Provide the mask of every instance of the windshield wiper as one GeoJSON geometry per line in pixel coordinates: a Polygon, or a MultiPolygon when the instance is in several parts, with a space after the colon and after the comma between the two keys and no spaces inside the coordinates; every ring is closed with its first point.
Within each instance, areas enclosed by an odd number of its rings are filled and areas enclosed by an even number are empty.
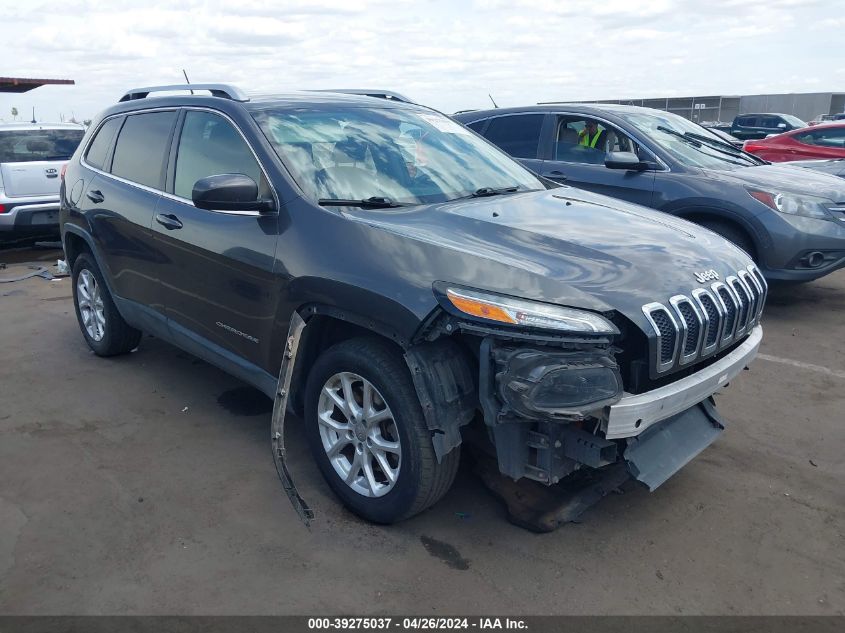
{"type": "MultiPolygon", "coordinates": [[[[682,133],[670,128],[663,126],[657,126],[657,130],[670,134],[684,141],[695,148],[700,150],[705,144],[703,141],[698,139],[698,135],[689,135],[689,133],[682,133]]],[[[708,148],[727,156],[744,159],[747,163],[742,163],[735,161],[726,160],[726,162],[738,165],[743,165],[748,163],[749,159],[742,154],[737,154],[733,152],[727,152],[706,142],[708,148]]],[[[708,156],[707,152],[701,152],[708,156]]]]}
{"type": "Polygon", "coordinates": [[[513,186],[497,188],[489,187],[483,187],[478,189],[467,197],[486,197],[516,192],[520,189],[518,185],[513,186]]]}
{"type": "Polygon", "coordinates": [[[660,125],[662,126],[657,126],[657,130],[670,134],[687,142],[695,147],[701,147],[702,143],[699,141],[673,129],[660,125]]]}
{"type": "Polygon", "coordinates": [[[349,206],[365,208],[391,208],[409,206],[408,204],[393,201],[385,197],[373,196],[366,199],[353,199],[323,198],[318,200],[318,204],[322,206],[349,206]]]}
{"type": "Polygon", "coordinates": [[[717,150],[736,157],[743,158],[752,162],[762,164],[762,160],[751,155],[725,141],[690,132],[683,133],[687,137],[703,143],[717,150]]]}

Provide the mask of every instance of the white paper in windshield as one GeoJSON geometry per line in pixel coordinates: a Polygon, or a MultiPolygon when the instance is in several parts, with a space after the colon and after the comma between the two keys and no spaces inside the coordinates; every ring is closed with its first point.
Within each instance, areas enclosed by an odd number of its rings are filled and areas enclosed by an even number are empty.
{"type": "Polygon", "coordinates": [[[469,135],[472,133],[467,128],[444,116],[431,113],[419,113],[416,115],[440,131],[446,133],[469,135]]]}

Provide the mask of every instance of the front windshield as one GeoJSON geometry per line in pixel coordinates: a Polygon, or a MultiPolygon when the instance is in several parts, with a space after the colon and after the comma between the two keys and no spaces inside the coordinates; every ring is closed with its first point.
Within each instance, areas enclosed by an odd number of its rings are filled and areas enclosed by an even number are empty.
{"type": "Polygon", "coordinates": [[[523,167],[464,127],[443,115],[423,109],[346,107],[310,108],[256,110],[253,115],[281,159],[305,193],[315,200],[365,200],[375,197],[406,204],[441,202],[470,195],[481,189],[535,190],[544,188],[541,182],[523,167]]]}
{"type": "Polygon", "coordinates": [[[740,154],[732,155],[730,150],[726,151],[688,141],[665,130],[673,130],[679,134],[690,134],[710,138],[719,143],[726,142],[709,130],[680,116],[665,112],[655,111],[650,113],[621,113],[620,116],[660,146],[676,160],[687,166],[714,169],[728,169],[738,166],[757,165],[758,161],[740,154]]]}
{"type": "Polygon", "coordinates": [[[797,117],[790,115],[781,115],[784,120],[788,123],[795,128],[800,128],[807,127],[807,123],[797,117]]]}

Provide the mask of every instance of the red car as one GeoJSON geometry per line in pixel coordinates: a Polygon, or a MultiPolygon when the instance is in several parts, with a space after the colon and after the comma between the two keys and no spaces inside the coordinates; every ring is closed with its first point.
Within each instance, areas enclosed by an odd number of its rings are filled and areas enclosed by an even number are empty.
{"type": "Polygon", "coordinates": [[[747,141],[744,145],[743,150],[771,162],[777,162],[813,159],[830,159],[845,158],[845,121],[833,123],[822,124],[794,130],[763,139],[747,141]]]}

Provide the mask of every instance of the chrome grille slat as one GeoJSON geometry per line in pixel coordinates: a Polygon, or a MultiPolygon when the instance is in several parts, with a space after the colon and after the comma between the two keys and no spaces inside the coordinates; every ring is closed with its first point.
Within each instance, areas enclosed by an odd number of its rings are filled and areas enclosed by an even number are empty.
{"type": "Polygon", "coordinates": [[[705,289],[699,288],[692,291],[693,298],[698,304],[705,322],[704,329],[701,355],[704,356],[714,351],[718,346],[721,334],[721,329],[724,319],[724,314],[719,304],[709,291],[705,289]]]}
{"type": "Polygon", "coordinates": [[[705,288],[694,288],[689,295],[680,294],[670,297],[668,305],[658,302],[646,304],[642,309],[656,336],[649,339],[654,372],[660,374],[694,362],[728,347],[747,333],[760,322],[768,288],[764,278],[756,266],[752,265],[726,278],[724,282],[718,281],[705,288]]]}
{"type": "Polygon", "coordinates": [[[733,291],[734,295],[738,302],[737,321],[736,325],[735,336],[738,337],[746,332],[749,310],[749,301],[747,293],[737,276],[730,276],[726,278],[726,286],[733,291]]]}

